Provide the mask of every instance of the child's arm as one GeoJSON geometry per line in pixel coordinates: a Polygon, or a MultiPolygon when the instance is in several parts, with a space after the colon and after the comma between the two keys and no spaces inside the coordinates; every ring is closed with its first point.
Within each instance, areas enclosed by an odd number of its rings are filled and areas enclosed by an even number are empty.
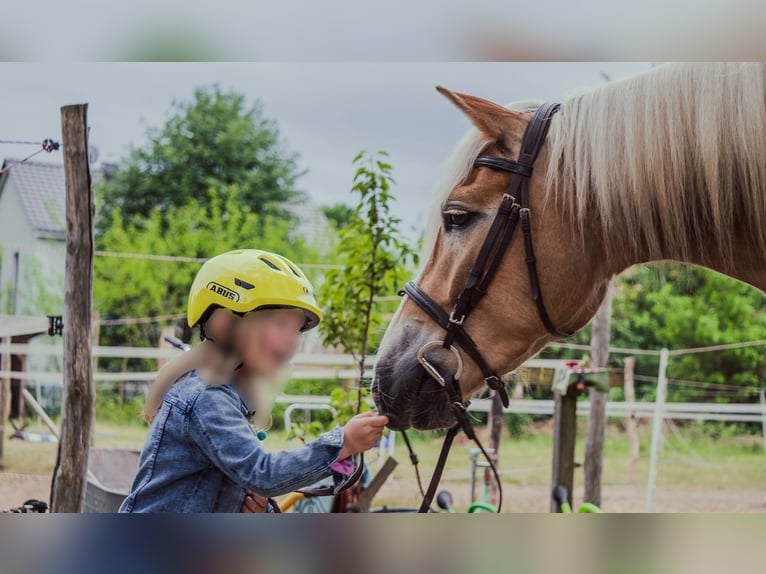
{"type": "Polygon", "coordinates": [[[159,410],[166,394],[176,381],[184,374],[204,366],[214,359],[218,351],[210,341],[203,341],[202,343],[190,350],[168,361],[159,371],[156,378],[151,385],[148,391],[145,403],[143,416],[147,423],[151,423],[159,410]]]}
{"type": "Polygon", "coordinates": [[[344,441],[343,430],[339,427],[324,434],[317,440],[299,449],[274,453],[266,451],[241,413],[236,399],[219,387],[207,387],[198,397],[191,408],[189,434],[215,465],[233,481],[253,492],[265,497],[275,497],[313,484],[321,479],[331,475],[330,465],[337,460],[341,453],[344,441]]]}

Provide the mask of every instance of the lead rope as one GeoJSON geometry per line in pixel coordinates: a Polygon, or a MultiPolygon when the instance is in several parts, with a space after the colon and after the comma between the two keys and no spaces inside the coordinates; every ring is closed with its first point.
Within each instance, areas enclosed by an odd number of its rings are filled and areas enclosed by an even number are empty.
{"type": "Polygon", "coordinates": [[[462,426],[459,423],[449,429],[443,443],[436,466],[427,490],[421,503],[418,513],[427,513],[431,511],[431,505],[446,465],[447,458],[455,437],[462,426]]]}
{"type": "Polygon", "coordinates": [[[418,459],[405,432],[402,433],[417,479],[420,491],[423,499],[417,513],[427,513],[431,511],[431,505],[445,468],[447,459],[452,445],[459,431],[463,430],[468,438],[473,441],[487,462],[497,485],[498,491],[498,499],[497,512],[501,512],[503,501],[503,492],[498,471],[494,463],[478,438],[468,416],[467,405],[460,400],[453,400],[460,392],[456,390],[457,382],[451,375],[445,378],[445,388],[453,401],[453,410],[458,422],[447,431],[439,456],[426,492],[424,493],[418,466],[418,459]]]}
{"type": "Polygon", "coordinates": [[[424,491],[418,465],[419,464],[419,460],[417,455],[414,451],[412,447],[408,437],[405,431],[401,431],[401,433],[409,453],[410,461],[413,467],[415,472],[419,490],[422,497],[425,498],[425,491],[424,491]]]}

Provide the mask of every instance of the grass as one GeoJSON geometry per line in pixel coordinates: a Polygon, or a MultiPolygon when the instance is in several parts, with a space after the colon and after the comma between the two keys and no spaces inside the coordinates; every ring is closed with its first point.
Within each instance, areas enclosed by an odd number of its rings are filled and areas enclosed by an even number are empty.
{"type": "MultiPolygon", "coordinates": [[[[737,492],[748,493],[742,496],[758,496],[762,504],[766,499],[766,458],[761,437],[722,435],[716,439],[704,434],[698,425],[690,425],[675,432],[667,429],[657,479],[658,489],[681,496],[708,497],[717,492],[735,496],[737,492]]],[[[503,437],[500,455],[500,464],[506,496],[516,499],[516,509],[543,510],[549,486],[552,449],[552,436],[550,425],[529,425],[520,438],[503,437]],[[518,496],[528,491],[535,501],[519,503],[518,496]]],[[[648,478],[650,433],[650,426],[641,426],[639,430],[641,448],[632,486],[629,477],[629,442],[618,425],[610,425],[607,430],[604,452],[603,486],[606,493],[633,486],[642,493],[648,478]]],[[[5,472],[43,475],[53,473],[57,444],[5,441],[5,472]]],[[[375,505],[412,506],[417,504],[419,497],[412,469],[402,440],[397,436],[395,453],[399,465],[380,493],[375,505]]],[[[461,436],[456,442],[446,468],[443,484],[452,491],[458,505],[466,505],[469,501],[470,463],[469,454],[474,445],[461,436]]],[[[136,449],[140,451],[148,428],[141,423],[119,424],[97,421],[94,446],[136,449]]],[[[437,433],[410,433],[413,446],[419,457],[422,477],[426,482],[438,456],[442,437],[437,433]]],[[[266,446],[273,451],[301,446],[298,440],[286,441],[281,431],[272,431],[266,441],[266,446]]],[[[584,453],[586,421],[579,418],[576,461],[582,462],[584,453]]],[[[576,470],[575,483],[582,483],[582,470],[576,470]]],[[[369,457],[374,470],[376,463],[374,454],[369,457]]]]}

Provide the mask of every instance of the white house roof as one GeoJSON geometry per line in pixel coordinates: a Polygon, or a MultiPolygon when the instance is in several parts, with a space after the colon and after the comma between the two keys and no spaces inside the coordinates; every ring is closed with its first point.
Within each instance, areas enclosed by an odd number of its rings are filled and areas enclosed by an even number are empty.
{"type": "MultiPolygon", "coordinates": [[[[26,215],[35,232],[42,235],[63,237],[65,232],[65,185],[64,170],[62,165],[28,161],[15,166],[3,175],[5,185],[10,180],[17,192],[26,215]]],[[[3,163],[3,167],[18,161],[13,159],[6,159],[3,163]]]]}

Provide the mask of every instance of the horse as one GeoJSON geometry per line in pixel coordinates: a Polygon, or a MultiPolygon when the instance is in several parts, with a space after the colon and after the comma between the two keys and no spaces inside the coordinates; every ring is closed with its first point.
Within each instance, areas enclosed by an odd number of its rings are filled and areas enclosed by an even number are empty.
{"type": "MultiPolygon", "coordinates": [[[[758,288],[766,290],[766,66],[759,63],[696,63],[661,65],[638,75],[573,94],[551,116],[531,172],[527,174],[529,231],[534,240],[534,254],[517,233],[500,255],[494,277],[471,313],[454,328],[468,335],[492,372],[510,373],[563,333],[572,333],[586,325],[600,306],[612,278],[632,265],[669,259],[708,267],[758,288]],[[531,255],[537,278],[536,285],[527,274],[531,255]]],[[[434,319],[436,313],[447,317],[465,286],[472,268],[516,174],[492,166],[496,158],[512,165],[519,156],[525,133],[542,102],[524,101],[502,106],[482,98],[436,87],[474,125],[453,151],[439,185],[424,239],[423,265],[414,283],[438,308],[427,313],[422,300],[413,301],[414,291],[408,290],[392,319],[380,344],[371,390],[379,411],[389,417],[392,430],[447,428],[455,423],[454,402],[437,373],[462,371],[455,383],[462,400],[474,395],[490,378],[464,346],[444,345],[458,355],[454,358],[445,352],[423,361],[422,353],[433,342],[441,343],[454,318],[440,326],[434,319]]]]}

